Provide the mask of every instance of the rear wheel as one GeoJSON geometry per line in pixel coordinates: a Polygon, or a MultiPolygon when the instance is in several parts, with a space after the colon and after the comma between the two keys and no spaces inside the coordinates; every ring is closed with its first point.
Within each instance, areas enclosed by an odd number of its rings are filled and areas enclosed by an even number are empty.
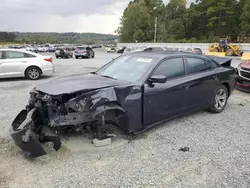
{"type": "Polygon", "coordinates": [[[233,56],[234,52],[233,49],[230,48],[226,50],[226,56],[233,56]]]}
{"type": "Polygon", "coordinates": [[[40,69],[37,67],[30,67],[25,71],[25,75],[27,79],[33,80],[37,80],[41,77],[41,73],[42,74],[40,69]]]}
{"type": "Polygon", "coordinates": [[[75,56],[76,59],[78,59],[78,56],[75,56]]]}
{"type": "Polygon", "coordinates": [[[221,85],[216,91],[210,105],[209,110],[210,112],[214,113],[218,113],[222,112],[225,108],[228,100],[228,92],[227,88],[223,85],[221,85]]]}

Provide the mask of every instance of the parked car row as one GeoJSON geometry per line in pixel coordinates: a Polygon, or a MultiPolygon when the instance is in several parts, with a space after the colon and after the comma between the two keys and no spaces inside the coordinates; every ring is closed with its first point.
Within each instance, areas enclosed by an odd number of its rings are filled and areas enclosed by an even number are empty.
{"type": "Polygon", "coordinates": [[[76,59],[81,58],[93,58],[95,57],[95,53],[91,47],[87,46],[77,46],[73,51],[72,48],[63,47],[59,48],[56,49],[55,53],[55,57],[58,58],[70,58],[75,57],[76,59]]]}
{"type": "Polygon", "coordinates": [[[13,49],[20,49],[24,50],[38,53],[49,52],[55,52],[56,47],[55,46],[41,45],[24,45],[20,46],[8,46],[8,48],[13,49]]]}
{"type": "Polygon", "coordinates": [[[147,51],[173,51],[188,52],[201,55],[203,54],[202,50],[199,48],[190,48],[184,49],[174,48],[155,46],[138,46],[128,47],[124,46],[117,50],[114,48],[108,48],[107,51],[108,53],[113,52],[113,53],[116,52],[121,54],[126,53],[132,52],[147,51]]]}
{"type": "MultiPolygon", "coordinates": [[[[80,45],[60,44],[45,44],[41,45],[31,44],[33,45],[29,44],[30,45],[26,44],[28,45],[11,45],[3,47],[4,48],[16,49],[20,49],[29,51],[38,53],[49,52],[54,52],[59,48],[67,48],[71,50],[71,51],[75,51],[75,48],[80,45]]],[[[88,45],[91,49],[96,48],[100,48],[103,46],[101,45],[94,44],[92,45],[88,45]]],[[[86,46],[85,44],[84,46],[86,46]]]]}

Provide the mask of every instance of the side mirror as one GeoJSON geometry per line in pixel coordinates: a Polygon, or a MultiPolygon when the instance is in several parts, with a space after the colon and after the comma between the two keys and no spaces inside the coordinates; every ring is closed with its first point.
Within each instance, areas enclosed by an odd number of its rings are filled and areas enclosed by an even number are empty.
{"type": "Polygon", "coordinates": [[[160,75],[155,75],[153,76],[148,80],[152,83],[166,83],[167,79],[166,76],[160,75]]]}

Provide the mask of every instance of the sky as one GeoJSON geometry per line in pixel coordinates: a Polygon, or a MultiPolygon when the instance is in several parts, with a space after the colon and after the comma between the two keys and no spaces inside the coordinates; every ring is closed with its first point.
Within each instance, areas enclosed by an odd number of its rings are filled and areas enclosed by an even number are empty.
{"type": "MultiPolygon", "coordinates": [[[[120,19],[124,10],[128,4],[130,0],[0,0],[0,10],[1,14],[0,19],[0,30],[5,31],[34,32],[80,32],[78,33],[91,32],[99,33],[114,34],[119,25],[120,19]]],[[[165,4],[170,0],[163,0],[165,4]]]]}

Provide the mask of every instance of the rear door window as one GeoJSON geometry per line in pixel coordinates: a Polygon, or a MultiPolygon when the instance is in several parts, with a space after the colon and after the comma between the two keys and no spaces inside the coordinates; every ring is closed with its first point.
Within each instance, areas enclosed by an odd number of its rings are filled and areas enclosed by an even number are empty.
{"type": "Polygon", "coordinates": [[[211,63],[206,61],[202,59],[196,58],[187,58],[187,73],[190,74],[202,72],[207,70],[211,69],[211,63]]]}
{"type": "Polygon", "coordinates": [[[27,58],[35,58],[36,56],[31,54],[25,53],[24,52],[24,56],[27,58]]]}
{"type": "Polygon", "coordinates": [[[21,58],[25,58],[28,56],[25,56],[25,53],[17,51],[6,51],[6,59],[14,59],[21,58]]]}

